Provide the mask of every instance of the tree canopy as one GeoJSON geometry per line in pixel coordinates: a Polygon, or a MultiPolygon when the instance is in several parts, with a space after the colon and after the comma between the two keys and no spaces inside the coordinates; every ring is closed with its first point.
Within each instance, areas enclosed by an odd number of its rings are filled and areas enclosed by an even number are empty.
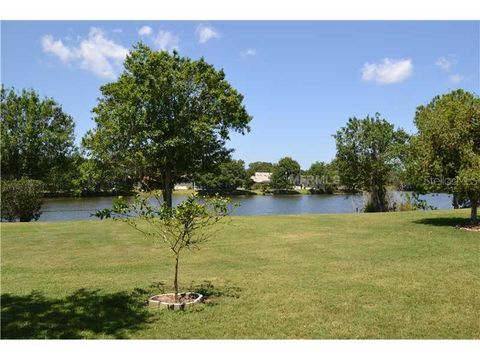
{"type": "Polygon", "coordinates": [[[292,188],[294,178],[300,175],[301,168],[298,162],[290,157],[283,157],[275,166],[271,178],[272,188],[277,189],[288,190],[292,188]]]}
{"type": "Polygon", "coordinates": [[[386,201],[386,186],[391,172],[400,166],[404,157],[408,136],[406,132],[401,129],[395,130],[394,126],[386,120],[381,118],[378,113],[373,117],[368,116],[362,120],[355,117],[349,119],[346,126],[341,128],[334,136],[337,150],[336,163],[341,181],[351,190],[363,190],[371,193],[371,199],[374,210],[380,212],[387,211],[388,207],[386,201]]]}
{"type": "Polygon", "coordinates": [[[251,119],[243,104],[243,96],[228,83],[222,70],[217,70],[202,58],[194,61],[175,52],[171,54],[166,51],[154,51],[142,43],[138,43],[128,55],[124,63],[124,70],[117,81],[102,86],[100,90],[102,94],[93,110],[96,128],[84,137],[83,144],[89,151],[89,155],[105,164],[130,170],[130,177],[162,187],[164,200],[170,207],[172,202],[171,196],[174,182],[197,173],[210,171],[229,156],[232,151],[225,146],[231,130],[243,134],[249,130],[248,124],[251,119]]]}
{"type": "Polygon", "coordinates": [[[41,98],[37,91],[25,89],[17,93],[14,88],[7,88],[2,85],[0,93],[1,107],[1,179],[14,179],[29,178],[44,181],[51,188],[60,188],[66,185],[63,180],[68,176],[68,171],[72,165],[72,157],[76,150],[74,143],[74,122],[72,117],[64,112],[59,104],[52,98],[41,98]]]}
{"type": "Polygon", "coordinates": [[[418,132],[412,139],[409,161],[409,174],[422,189],[426,191],[446,192],[468,197],[472,208],[472,221],[476,221],[476,209],[480,196],[476,182],[480,183],[480,100],[478,96],[460,89],[446,94],[434,97],[430,103],[418,107],[416,111],[415,122],[418,132]]]}

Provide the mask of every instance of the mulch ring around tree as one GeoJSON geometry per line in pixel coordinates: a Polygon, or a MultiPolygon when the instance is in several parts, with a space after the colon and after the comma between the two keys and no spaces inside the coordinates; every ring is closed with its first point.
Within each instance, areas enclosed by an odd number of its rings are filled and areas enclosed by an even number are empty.
{"type": "Polygon", "coordinates": [[[459,229],[475,232],[480,232],[480,224],[463,224],[461,225],[457,225],[456,228],[459,229]]]}
{"type": "Polygon", "coordinates": [[[204,297],[198,293],[188,292],[178,294],[178,298],[176,299],[174,293],[165,294],[161,294],[153,296],[149,299],[149,305],[154,306],[161,307],[173,310],[180,310],[197,303],[202,302],[204,297]]]}

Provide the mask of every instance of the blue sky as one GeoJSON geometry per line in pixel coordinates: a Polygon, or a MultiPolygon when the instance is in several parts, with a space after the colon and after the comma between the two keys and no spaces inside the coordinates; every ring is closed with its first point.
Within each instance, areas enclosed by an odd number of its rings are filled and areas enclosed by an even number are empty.
{"type": "Polygon", "coordinates": [[[1,83],[17,88],[32,87],[42,95],[54,97],[75,120],[77,141],[94,125],[90,113],[99,95],[99,87],[119,74],[123,57],[131,46],[141,40],[156,49],[178,49],[180,54],[196,59],[202,56],[216,67],[224,69],[228,80],[244,95],[247,109],[254,119],[251,124],[252,131],[245,136],[233,135],[230,145],[236,149],[234,156],[249,162],[259,160],[276,162],[282,156],[293,156],[305,169],[314,161],[329,161],[335,156],[335,144],[331,135],[352,116],[361,117],[379,112],[390,121],[410,132],[414,132],[413,119],[416,106],[428,102],[433,96],[459,88],[479,93],[480,22],[398,22],[364,21],[349,22],[327,21],[318,22],[274,21],[254,22],[140,21],[28,22],[17,21],[1,23],[1,83]]]}

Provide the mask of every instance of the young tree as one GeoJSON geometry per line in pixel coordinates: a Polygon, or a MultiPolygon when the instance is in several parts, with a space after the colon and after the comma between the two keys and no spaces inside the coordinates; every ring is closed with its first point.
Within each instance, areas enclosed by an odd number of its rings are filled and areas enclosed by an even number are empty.
{"type": "Polygon", "coordinates": [[[157,204],[152,204],[148,197],[137,194],[133,202],[129,204],[121,196],[117,199],[112,209],[105,209],[96,212],[96,216],[102,219],[109,218],[123,221],[143,234],[145,238],[157,244],[164,245],[169,249],[175,260],[175,265],[173,286],[175,294],[175,302],[178,302],[179,288],[179,266],[180,256],[184,249],[193,250],[210,239],[214,233],[214,225],[218,223],[229,214],[229,206],[230,199],[217,196],[208,198],[191,195],[184,201],[173,208],[167,206],[165,202],[161,203],[160,198],[154,194],[157,204]]]}
{"type": "Polygon", "coordinates": [[[384,119],[377,113],[373,118],[368,116],[364,119],[350,118],[346,126],[341,128],[334,136],[337,150],[336,163],[341,182],[350,189],[370,191],[373,211],[382,212],[389,210],[386,198],[386,187],[390,174],[395,168],[400,166],[405,154],[408,137],[407,133],[401,129],[395,130],[393,125],[384,119]]]}
{"type": "Polygon", "coordinates": [[[418,132],[412,139],[409,160],[409,174],[423,190],[428,191],[448,192],[454,194],[456,199],[465,196],[469,198],[472,210],[471,215],[471,222],[477,221],[476,210],[479,201],[475,191],[476,187],[472,180],[478,172],[478,158],[480,154],[480,97],[460,89],[446,94],[434,97],[429,104],[417,107],[415,122],[418,132]]]}
{"type": "Polygon", "coordinates": [[[299,163],[290,157],[281,158],[274,168],[271,178],[272,187],[276,189],[288,190],[292,188],[292,178],[297,177],[300,173],[301,169],[299,163]]]}
{"type": "Polygon", "coordinates": [[[56,101],[50,98],[41,99],[39,95],[33,90],[24,90],[17,92],[12,88],[6,88],[2,85],[0,92],[1,110],[1,179],[19,179],[26,177],[44,181],[48,188],[61,188],[69,185],[63,184],[58,180],[67,177],[67,172],[71,170],[72,157],[76,150],[74,143],[74,122],[71,116],[67,115],[56,101]]]}
{"type": "Polygon", "coordinates": [[[220,164],[218,171],[201,174],[195,177],[197,184],[205,188],[209,191],[233,191],[247,182],[247,174],[245,168],[245,164],[243,160],[230,160],[220,164]]]}
{"type": "Polygon", "coordinates": [[[110,162],[114,166],[122,166],[126,169],[130,169],[132,178],[148,181],[150,186],[157,185],[161,187],[165,203],[171,208],[173,187],[176,182],[185,177],[189,177],[198,172],[207,172],[226,159],[232,151],[225,146],[231,130],[244,134],[249,129],[248,124],[251,119],[242,103],[243,97],[226,81],[224,72],[216,69],[202,59],[196,61],[180,56],[174,51],[172,55],[166,51],[154,51],[139,42],[129,54],[124,63],[125,69],[116,82],[110,83],[100,87],[102,95],[93,111],[96,128],[84,137],[83,144],[92,157],[104,163],[110,162]]]}

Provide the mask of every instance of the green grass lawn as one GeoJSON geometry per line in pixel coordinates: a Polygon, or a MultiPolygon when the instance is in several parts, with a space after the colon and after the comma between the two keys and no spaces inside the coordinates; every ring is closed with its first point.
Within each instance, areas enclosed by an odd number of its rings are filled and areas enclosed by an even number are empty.
{"type": "Polygon", "coordinates": [[[181,312],[149,309],[144,303],[148,296],[172,288],[173,262],[166,250],[156,248],[123,223],[97,220],[65,222],[1,224],[2,338],[363,338],[480,338],[480,234],[456,229],[452,225],[468,219],[468,211],[403,212],[401,213],[236,217],[218,233],[217,237],[197,252],[184,254],[180,270],[182,290],[200,290],[209,297],[206,303],[181,312]]]}

